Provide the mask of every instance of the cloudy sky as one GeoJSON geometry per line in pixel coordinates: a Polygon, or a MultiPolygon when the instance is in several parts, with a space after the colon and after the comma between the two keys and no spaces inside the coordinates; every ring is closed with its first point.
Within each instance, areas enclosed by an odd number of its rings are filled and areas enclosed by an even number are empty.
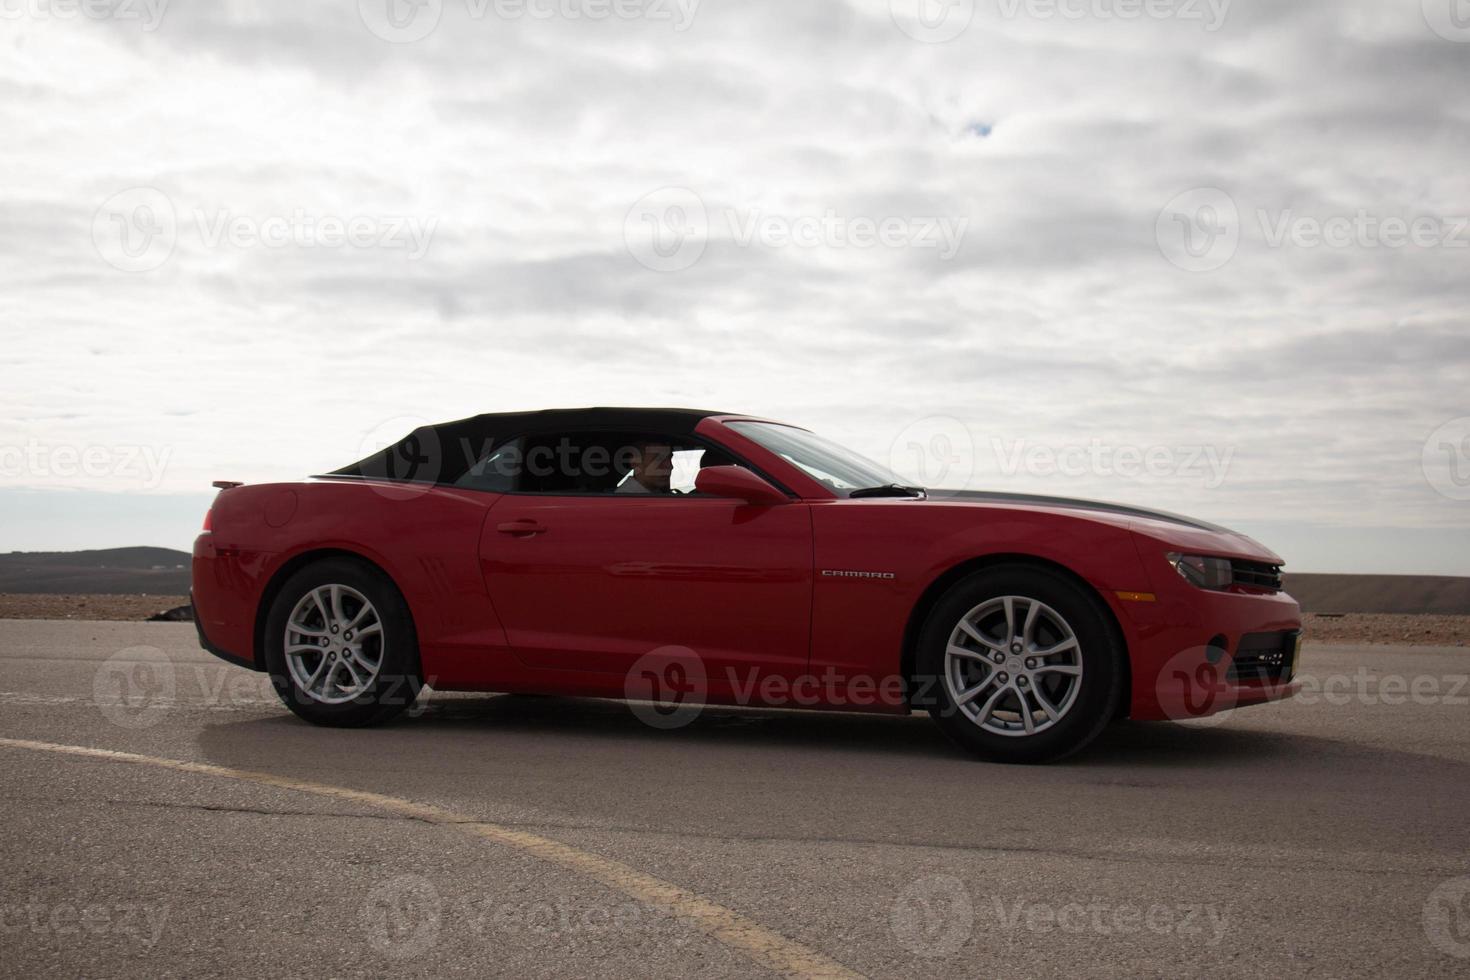
{"type": "Polygon", "coordinates": [[[347,463],[421,422],[491,411],[588,404],[674,404],[759,413],[821,430],[924,482],[1111,499],[1193,513],[1256,533],[1300,570],[1470,573],[1470,5],[1457,0],[342,0],[326,1],[0,0],[0,326],[0,550],[190,543],[215,479],[287,480],[347,463]]]}

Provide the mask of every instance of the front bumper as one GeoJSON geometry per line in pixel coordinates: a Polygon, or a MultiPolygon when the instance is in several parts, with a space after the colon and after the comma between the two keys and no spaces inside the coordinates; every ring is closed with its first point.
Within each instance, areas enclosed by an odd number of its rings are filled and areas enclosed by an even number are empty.
{"type": "Polygon", "coordinates": [[[1178,720],[1203,717],[1230,709],[1281,700],[1295,695],[1301,687],[1295,679],[1300,651],[1301,615],[1298,603],[1287,593],[1217,593],[1195,588],[1181,581],[1178,586],[1157,594],[1155,602],[1123,602],[1133,675],[1130,717],[1142,720],[1178,720]]]}

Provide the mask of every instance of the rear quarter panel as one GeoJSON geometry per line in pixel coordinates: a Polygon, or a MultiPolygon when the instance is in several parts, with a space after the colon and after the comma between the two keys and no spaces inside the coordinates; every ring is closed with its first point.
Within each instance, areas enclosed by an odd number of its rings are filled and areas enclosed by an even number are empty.
{"type": "Polygon", "coordinates": [[[256,613],[273,578],[291,572],[314,552],[339,551],[360,556],[384,569],[402,592],[414,617],[426,681],[450,684],[463,673],[481,674],[487,657],[508,656],[504,634],[479,570],[477,551],[482,525],[497,496],[478,492],[355,481],[327,481],[249,486],[222,491],[212,509],[212,530],[201,535],[195,544],[193,574],[194,600],[201,627],[214,645],[250,663],[257,658],[256,613]]]}

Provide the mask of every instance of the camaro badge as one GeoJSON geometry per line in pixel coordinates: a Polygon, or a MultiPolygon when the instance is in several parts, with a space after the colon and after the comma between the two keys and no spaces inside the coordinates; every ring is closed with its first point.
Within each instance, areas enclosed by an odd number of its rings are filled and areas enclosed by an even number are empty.
{"type": "Polygon", "coordinates": [[[894,580],[897,574],[890,572],[840,570],[823,569],[821,573],[822,577],[862,579],[894,580]]]}

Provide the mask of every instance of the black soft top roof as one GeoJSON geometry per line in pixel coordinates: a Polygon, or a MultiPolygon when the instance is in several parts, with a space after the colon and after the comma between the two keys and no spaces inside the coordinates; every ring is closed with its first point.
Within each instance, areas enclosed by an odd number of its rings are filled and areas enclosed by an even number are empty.
{"type": "Polygon", "coordinates": [[[600,407],[590,408],[541,410],[533,412],[484,414],[451,422],[422,426],[395,443],[362,460],[334,471],[330,475],[423,482],[454,483],[492,448],[516,436],[561,431],[603,429],[691,436],[702,419],[732,413],[693,409],[600,407]]]}

